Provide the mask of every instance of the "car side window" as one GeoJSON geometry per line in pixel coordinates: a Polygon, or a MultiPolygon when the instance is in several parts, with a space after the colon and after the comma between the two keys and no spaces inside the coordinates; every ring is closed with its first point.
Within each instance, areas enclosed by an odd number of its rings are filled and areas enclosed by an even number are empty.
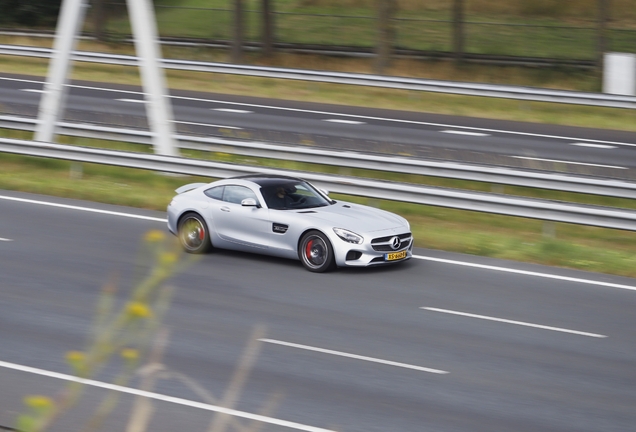
{"type": "Polygon", "coordinates": [[[204,193],[209,197],[218,200],[222,200],[223,198],[223,194],[225,186],[218,186],[210,189],[205,190],[204,193]]]}
{"type": "Polygon", "coordinates": [[[225,187],[223,195],[223,201],[237,204],[241,204],[242,200],[248,198],[252,198],[258,203],[258,199],[253,191],[247,187],[235,185],[229,185],[225,187]]]}

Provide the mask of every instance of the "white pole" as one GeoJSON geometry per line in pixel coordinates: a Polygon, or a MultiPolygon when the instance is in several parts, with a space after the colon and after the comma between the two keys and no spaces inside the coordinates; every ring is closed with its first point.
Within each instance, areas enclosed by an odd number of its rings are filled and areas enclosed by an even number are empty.
{"type": "Polygon", "coordinates": [[[35,136],[35,141],[50,142],[54,140],[56,125],[63,113],[66,100],[67,88],[66,84],[71,68],[71,54],[76,45],[77,35],[83,23],[87,6],[85,0],[63,0],[57,25],[57,29],[52,56],[44,89],[39,108],[38,119],[35,136]]]}
{"type": "Polygon", "coordinates": [[[156,21],[152,4],[149,0],[127,0],[128,9],[132,28],[137,56],[140,61],[141,74],[146,103],[146,110],[155,149],[155,153],[165,155],[178,156],[178,151],[174,143],[174,131],[173,114],[166,90],[166,83],[164,73],[159,62],[160,56],[160,49],[156,21]]]}

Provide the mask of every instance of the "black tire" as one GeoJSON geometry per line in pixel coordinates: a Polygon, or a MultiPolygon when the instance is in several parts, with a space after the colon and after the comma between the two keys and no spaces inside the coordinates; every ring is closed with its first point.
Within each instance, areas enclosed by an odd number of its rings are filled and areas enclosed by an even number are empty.
{"type": "Polygon", "coordinates": [[[306,269],[312,272],[320,273],[329,271],[336,268],[333,248],[328,238],[322,233],[318,231],[308,231],[302,238],[299,244],[298,254],[301,262],[306,269]]]}
{"type": "Polygon", "coordinates": [[[198,254],[202,254],[208,252],[212,246],[207,225],[201,216],[196,213],[187,213],[180,219],[178,227],[178,236],[184,250],[189,253],[198,254]]]}

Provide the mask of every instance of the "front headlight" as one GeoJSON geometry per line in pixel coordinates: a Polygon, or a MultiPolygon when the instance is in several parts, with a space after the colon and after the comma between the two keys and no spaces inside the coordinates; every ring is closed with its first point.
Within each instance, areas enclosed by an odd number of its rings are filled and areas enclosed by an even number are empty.
{"type": "Polygon", "coordinates": [[[364,241],[363,237],[351,231],[340,228],[333,228],[334,232],[343,240],[347,242],[356,244],[360,244],[364,241]]]}

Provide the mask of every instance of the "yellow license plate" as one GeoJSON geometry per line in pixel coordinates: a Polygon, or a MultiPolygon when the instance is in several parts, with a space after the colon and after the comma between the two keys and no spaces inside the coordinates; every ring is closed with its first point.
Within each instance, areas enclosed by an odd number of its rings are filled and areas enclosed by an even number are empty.
{"type": "Polygon", "coordinates": [[[385,255],[385,260],[388,261],[398,260],[401,259],[406,258],[407,254],[406,250],[402,251],[393,253],[389,253],[385,255]]]}

